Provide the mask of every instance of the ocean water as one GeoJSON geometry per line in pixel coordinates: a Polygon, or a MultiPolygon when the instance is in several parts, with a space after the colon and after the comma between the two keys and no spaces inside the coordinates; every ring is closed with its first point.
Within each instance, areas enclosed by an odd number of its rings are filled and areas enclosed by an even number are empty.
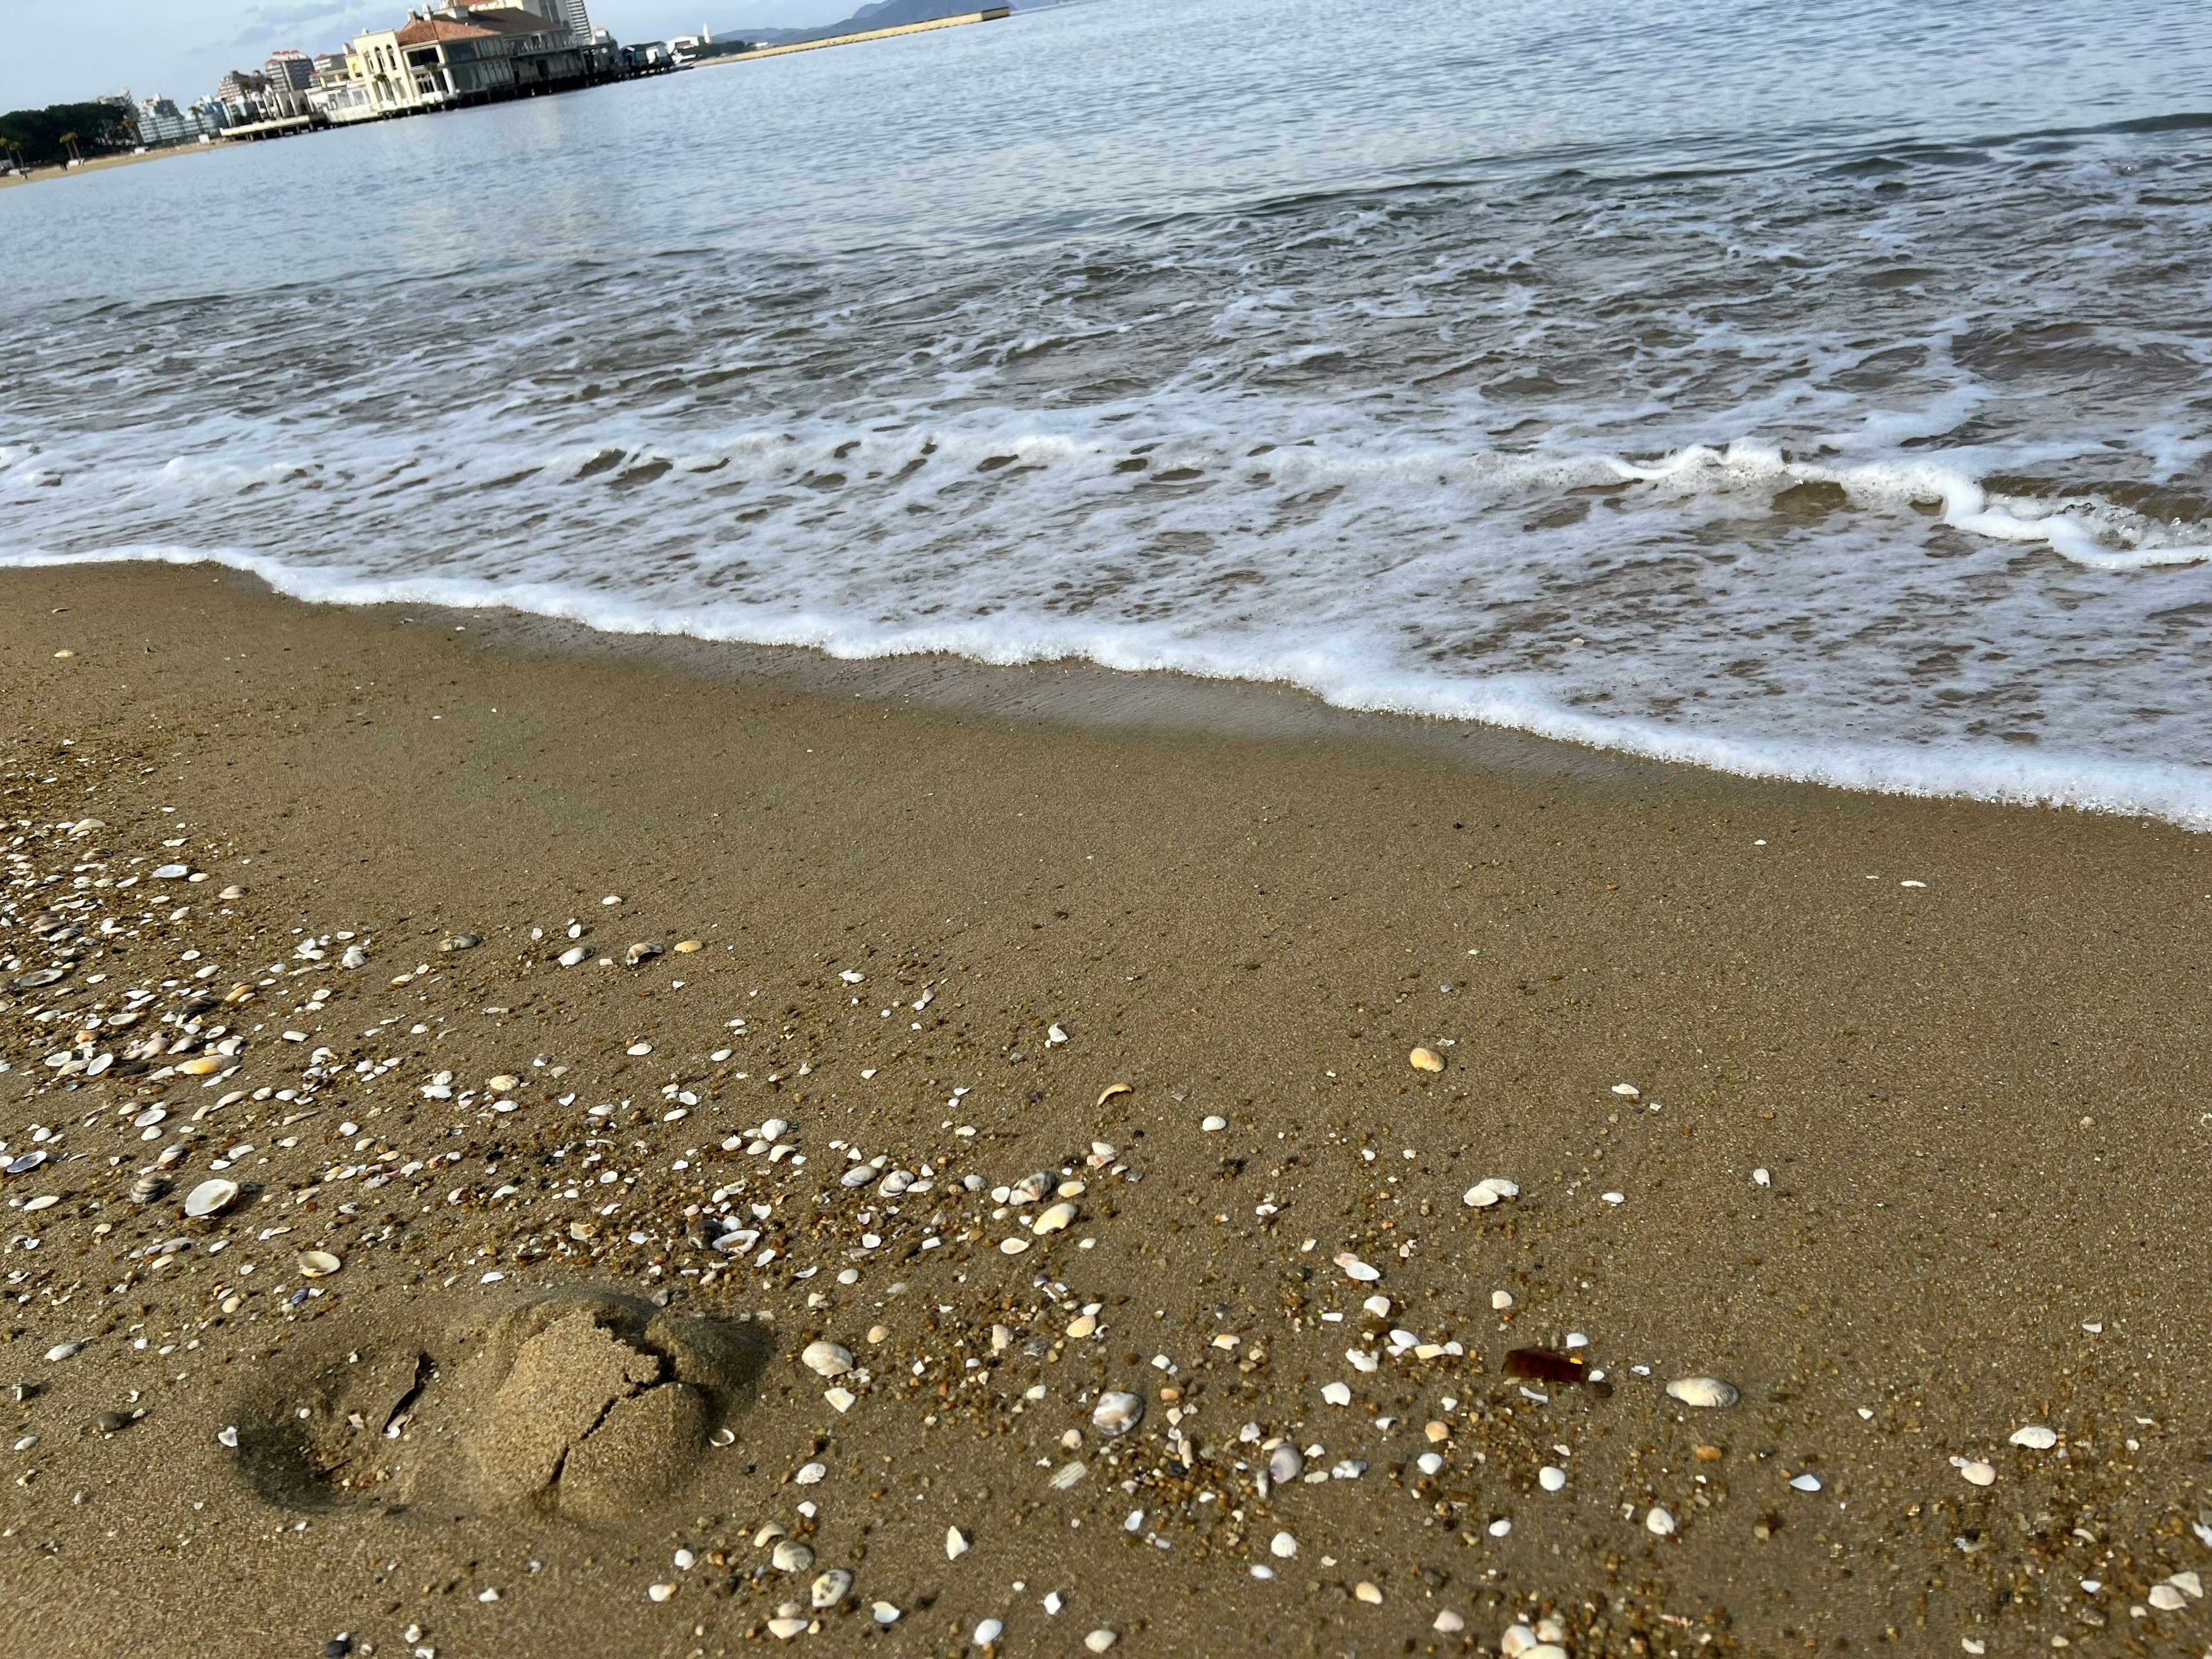
{"type": "Polygon", "coordinates": [[[1343,7],[1305,0],[1095,0],[977,27],[171,161],[0,192],[0,242],[14,287],[0,321],[0,562],[217,558],[313,599],[498,603],[616,629],[813,646],[848,657],[943,651],[998,664],[1054,658],[1291,684],[1343,706],[1473,718],[1663,758],[1861,787],[2081,805],[2212,828],[2212,32],[2199,0],[1759,3],[1696,12],[1602,0],[1343,7]]]}

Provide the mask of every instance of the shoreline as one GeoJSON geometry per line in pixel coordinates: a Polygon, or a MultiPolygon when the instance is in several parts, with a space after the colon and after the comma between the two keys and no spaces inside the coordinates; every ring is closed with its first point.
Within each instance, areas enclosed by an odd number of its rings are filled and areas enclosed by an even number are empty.
{"type": "MultiPolygon", "coordinates": [[[[1351,714],[1273,689],[611,636],[508,613],[303,605],[216,566],[85,565],[0,571],[0,808],[13,842],[6,953],[63,976],[0,997],[0,1142],[50,1158],[5,1182],[13,1307],[0,1351],[21,1492],[0,1540],[0,1579],[27,1655],[81,1654],[222,1626],[237,1650],[528,1653],[566,1639],[612,1651],[752,1652],[781,1618],[905,1651],[1073,1647],[1103,1630],[1117,1654],[1497,1650],[1510,1626],[1554,1624],[1571,1654],[1747,1654],[1898,1641],[1928,1652],[2186,1641],[2204,1616],[2172,1576],[2205,1569],[2209,1382],[2185,1335],[2208,1321],[2196,1079],[2211,1030],[2205,842],[2167,823],[1744,780],[1494,732],[1351,714]],[[591,1294],[623,1342],[659,1297],[737,1345],[689,1376],[733,1444],[637,1439],[605,1476],[634,1497],[617,1520],[514,1485],[497,1389],[539,1296],[591,1294]],[[210,1069],[160,1055],[67,1070],[70,1036],[117,1056],[190,1013],[210,1069]],[[1506,1352],[1578,1338],[1603,1388],[1513,1378],[1506,1352]],[[1085,1185],[1060,1231],[994,1191],[1033,1170],[1085,1185]],[[347,1423],[433,1359],[398,1435],[359,1446],[347,1423]],[[216,1158],[252,1188],[212,1222],[178,1212],[216,1158]],[[936,1188],[921,1200],[833,1180],[850,1150],[936,1188]],[[1730,1409],[1678,1407],[1662,1384],[1701,1374],[1742,1389],[1730,1409]],[[1102,1389],[1139,1393],[1143,1420],[1116,1437],[1092,1420],[1102,1389]],[[756,1235],[739,1254],[696,1240],[720,1212],[756,1235]],[[819,1340],[854,1356],[834,1380],[800,1359],[819,1340]],[[772,1115],[804,1165],[746,1139],[772,1115]],[[311,1247],[343,1263],[310,1285],[293,1265],[311,1247]],[[172,1146],[166,1195],[129,1196],[172,1146]],[[1520,1190],[1486,1207],[1462,1196],[1488,1176],[1520,1190]],[[818,1609],[809,1584],[833,1568],[854,1580],[818,1609]],[[1285,1444],[1307,1473],[1259,1482],[1285,1444]],[[771,1522],[812,1559],[778,1566],[771,1522]]],[[[595,1384],[548,1358],[533,1398],[554,1418],[595,1384]]]]}

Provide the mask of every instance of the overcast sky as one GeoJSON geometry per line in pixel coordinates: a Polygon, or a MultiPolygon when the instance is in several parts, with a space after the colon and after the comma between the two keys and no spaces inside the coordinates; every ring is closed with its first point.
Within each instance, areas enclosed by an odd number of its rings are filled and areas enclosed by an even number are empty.
{"type": "MultiPolygon", "coordinates": [[[[257,68],[276,49],[291,46],[311,53],[331,49],[363,28],[395,26],[410,9],[434,0],[275,0],[275,3],[246,3],[240,0],[0,0],[0,111],[88,99],[128,88],[139,96],[165,94],[183,105],[210,92],[228,68],[257,68]]],[[[592,21],[626,41],[695,33],[702,26],[734,32],[746,27],[793,27],[836,21],[851,14],[864,0],[587,0],[592,21]]]]}

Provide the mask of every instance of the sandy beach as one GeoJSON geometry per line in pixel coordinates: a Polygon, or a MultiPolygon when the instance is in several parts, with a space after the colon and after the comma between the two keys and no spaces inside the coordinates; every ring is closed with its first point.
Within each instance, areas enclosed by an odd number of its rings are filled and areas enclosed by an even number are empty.
{"type": "Polygon", "coordinates": [[[2212,1439],[2207,1439],[2207,844],[2161,823],[1747,782],[1456,727],[1340,714],[1276,691],[607,638],[506,613],[304,606],[219,568],[106,566],[0,574],[0,793],[9,879],[0,927],[9,1471],[0,1560],[11,1655],[841,1651],[1173,1654],[2190,1653],[2212,1645],[2212,1439]]]}

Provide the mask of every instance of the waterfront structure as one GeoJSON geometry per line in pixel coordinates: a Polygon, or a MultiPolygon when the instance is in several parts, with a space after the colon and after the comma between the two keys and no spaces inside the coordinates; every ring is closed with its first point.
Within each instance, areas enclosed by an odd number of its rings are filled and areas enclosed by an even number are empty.
{"type": "Polygon", "coordinates": [[[313,113],[308,95],[314,72],[313,63],[303,52],[284,48],[272,54],[263,68],[263,108],[267,118],[290,118],[313,113]]]}
{"type": "Polygon", "coordinates": [[[168,97],[155,96],[132,101],[132,113],[142,145],[152,147],[198,142],[221,131],[225,124],[220,102],[204,101],[182,110],[168,97]]]}
{"type": "Polygon", "coordinates": [[[620,72],[618,51],[611,37],[591,29],[580,3],[564,8],[553,0],[537,0],[550,9],[569,9],[583,20],[581,34],[570,21],[526,9],[520,0],[465,2],[414,14],[398,28],[364,33],[350,44],[347,86],[327,99],[330,118],[339,123],[379,118],[577,86],[620,72]]]}

